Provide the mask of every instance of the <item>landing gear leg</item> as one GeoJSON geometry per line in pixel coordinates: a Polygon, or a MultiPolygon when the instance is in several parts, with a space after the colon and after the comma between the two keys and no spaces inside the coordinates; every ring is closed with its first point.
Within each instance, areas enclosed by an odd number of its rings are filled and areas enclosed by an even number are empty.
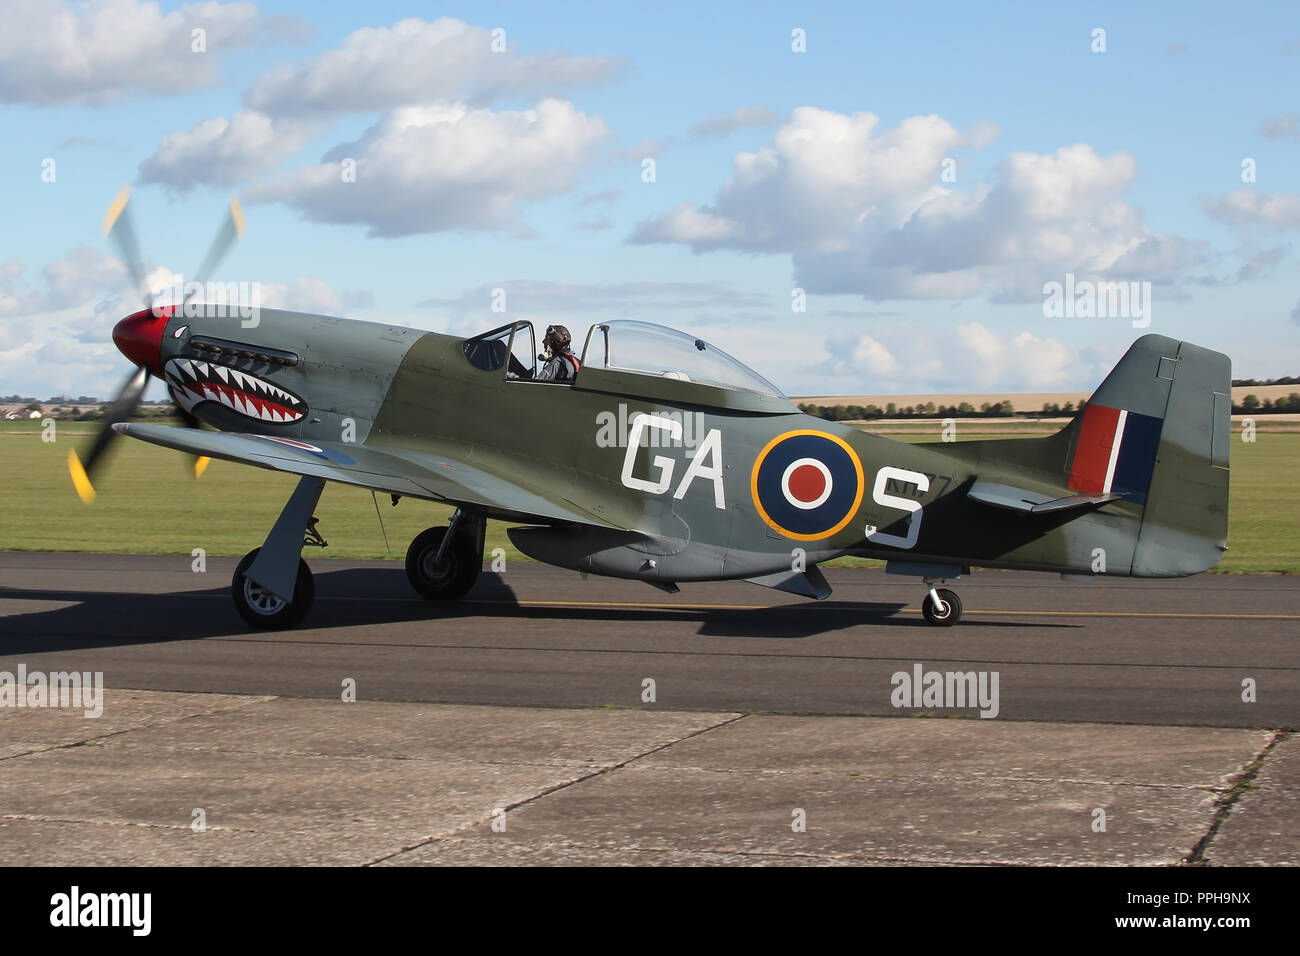
{"type": "Polygon", "coordinates": [[[936,584],[945,583],[945,579],[925,579],[928,591],[922,605],[922,611],[927,623],[936,626],[952,626],[960,621],[962,613],[962,602],[956,593],[948,589],[936,588],[936,584]]]}
{"type": "Polygon", "coordinates": [[[471,590],[481,570],[486,521],[481,516],[458,508],[447,527],[429,528],[415,538],[409,547],[406,558],[406,571],[412,587],[425,598],[436,600],[456,600],[471,590]]]}
{"type": "Polygon", "coordinates": [[[315,529],[314,511],[325,484],[323,479],[303,476],[262,546],[246,555],[237,568],[232,580],[232,597],[237,611],[248,624],[259,629],[280,629],[293,627],[303,620],[314,602],[314,583],[311,572],[300,556],[306,536],[321,540],[315,529]]]}

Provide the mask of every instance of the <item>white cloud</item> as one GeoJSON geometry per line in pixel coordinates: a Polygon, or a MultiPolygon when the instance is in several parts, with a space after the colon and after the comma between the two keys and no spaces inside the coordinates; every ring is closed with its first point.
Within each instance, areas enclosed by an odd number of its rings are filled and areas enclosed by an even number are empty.
{"type": "Polygon", "coordinates": [[[612,203],[621,195],[620,191],[616,189],[608,189],[583,196],[573,204],[575,209],[580,209],[591,205],[612,203]]]}
{"type": "Polygon", "coordinates": [[[1246,281],[1267,277],[1272,274],[1278,265],[1289,252],[1291,247],[1288,243],[1271,248],[1263,250],[1250,256],[1239,269],[1236,275],[1236,281],[1246,281]]]}
{"type": "Polygon", "coordinates": [[[633,241],[685,241],[700,250],[725,246],[760,252],[844,248],[852,233],[865,227],[875,231],[903,224],[921,203],[941,193],[938,182],[941,159],[964,142],[963,136],[939,116],[911,117],[894,130],[879,133],[879,117],[869,113],[846,115],[803,106],[777,131],[773,144],[754,153],[740,152],[733,159],[736,176],[722,187],[714,207],[697,207],[689,217],[680,206],[671,222],[655,221],[640,226],[633,241]]]}
{"type": "Polygon", "coordinates": [[[111,330],[114,322],[135,305],[136,300],[115,296],[97,305],[88,301],[60,308],[45,308],[20,315],[0,317],[0,391],[43,397],[59,394],[110,396],[115,393],[129,366],[111,343],[111,330]]]}
{"type": "Polygon", "coordinates": [[[739,291],[723,282],[676,282],[642,281],[607,284],[562,283],[544,280],[512,279],[472,288],[453,298],[431,298],[417,304],[447,309],[458,315],[486,312],[494,300],[495,289],[505,289],[510,312],[552,313],[599,312],[608,317],[645,309],[655,313],[661,322],[665,313],[707,308],[736,310],[767,307],[771,304],[767,295],[739,291]]]}
{"type": "Polygon", "coordinates": [[[404,108],[392,111],[354,143],[336,146],[319,165],[301,167],[292,173],[249,190],[249,201],[282,201],[296,208],[310,221],[365,224],[371,236],[396,236],[463,229],[504,229],[529,234],[518,210],[521,204],[568,191],[577,182],[577,172],[609,133],[604,123],[559,100],[543,100],[534,110],[494,112],[460,105],[404,108]],[[356,181],[344,181],[345,162],[355,160],[356,181]]]}
{"type": "Polygon", "coordinates": [[[85,303],[108,294],[117,294],[129,287],[130,282],[125,269],[120,261],[90,246],[80,245],[63,258],[48,264],[42,271],[48,290],[45,307],[54,308],[85,303]]]}
{"type": "Polygon", "coordinates": [[[660,141],[648,137],[644,137],[631,146],[615,150],[605,157],[606,162],[621,160],[627,160],[640,161],[646,158],[655,158],[673,144],[673,137],[669,136],[660,141]]]}
{"type": "Polygon", "coordinates": [[[898,373],[900,367],[898,361],[887,348],[869,334],[862,333],[854,345],[850,359],[854,367],[874,377],[893,376],[898,373]]]}
{"type": "Polygon", "coordinates": [[[298,64],[283,64],[254,82],[247,98],[250,107],[271,114],[379,110],[444,101],[488,102],[499,97],[520,94],[544,94],[611,79],[621,69],[622,61],[612,56],[572,57],[556,52],[523,57],[513,52],[513,41],[506,35],[507,52],[492,52],[493,38],[490,30],[445,17],[430,23],[416,18],[402,20],[391,27],[359,29],[348,36],[340,47],[298,64]]]}
{"type": "Polygon", "coordinates": [[[795,376],[819,384],[820,394],[947,393],[961,391],[984,391],[1051,390],[1094,386],[1109,365],[1097,356],[1081,354],[1058,339],[1037,335],[1027,330],[1003,335],[978,322],[969,322],[941,332],[912,325],[892,325],[873,329],[871,333],[830,334],[823,343],[828,359],[813,367],[795,370],[795,376]]]}
{"type": "Polygon", "coordinates": [[[804,106],[777,131],[772,146],[733,157],[736,175],[722,187],[713,206],[684,204],[634,229],[630,242],[684,242],[698,252],[720,249],[792,254],[797,284],[811,292],[861,294],[870,298],[966,298],[989,290],[1004,298],[1027,299],[1041,296],[1042,283],[1067,271],[1087,275],[1132,276],[1159,282],[1197,254],[1193,244],[1148,230],[1122,196],[1137,174],[1136,162],[1125,152],[1102,157],[1086,144],[1065,147],[1051,154],[1009,153],[989,181],[957,190],[940,182],[941,163],[957,148],[987,146],[995,132],[985,124],[961,134],[938,115],[910,117],[891,130],[880,131],[878,117],[865,112],[848,116],[804,106]]]}
{"type": "Polygon", "coordinates": [[[171,93],[209,86],[218,80],[220,54],[274,34],[291,20],[262,18],[253,3],[208,1],[186,4],[164,15],[157,4],[140,0],[95,0],[71,5],[63,0],[5,0],[4,28],[0,33],[0,102],[23,102],[37,104],[103,104],[133,93],[171,93]],[[196,27],[206,31],[207,53],[192,52],[192,32],[196,27]]]}
{"type": "MultiPolygon", "coordinates": [[[[39,308],[40,296],[33,290],[16,288],[16,282],[24,270],[23,262],[15,257],[0,264],[0,318],[25,314],[39,308]]],[[[7,333],[4,326],[0,326],[0,346],[3,346],[7,333]]]]}
{"type": "Polygon", "coordinates": [[[20,286],[19,281],[26,267],[17,257],[0,264],[0,317],[23,316],[41,311],[56,310],[73,305],[83,305],[104,297],[121,293],[130,284],[125,269],[118,260],[86,245],[80,245],[71,250],[68,255],[46,265],[42,271],[43,287],[20,286]]]}
{"type": "Polygon", "coordinates": [[[1295,137],[1300,137],[1297,115],[1293,112],[1268,119],[1261,123],[1258,132],[1267,139],[1281,139],[1295,137]]]}
{"type": "Polygon", "coordinates": [[[111,342],[111,329],[119,318],[142,307],[140,298],[129,287],[131,283],[121,262],[91,246],[81,245],[39,270],[40,284],[19,285],[24,269],[20,260],[12,259],[0,266],[0,391],[44,397],[58,393],[109,396],[115,393],[126,372],[126,364],[111,342]]]}
{"type": "Polygon", "coordinates": [[[255,111],[244,110],[237,113],[230,119],[216,117],[203,120],[186,131],[169,133],[150,157],[139,165],[141,182],[157,183],[183,190],[200,184],[229,185],[250,181],[274,167],[280,160],[299,151],[313,135],[321,131],[321,124],[294,120],[273,119],[255,111]]]}
{"type": "Polygon", "coordinates": [[[692,127],[691,135],[698,137],[706,137],[720,135],[740,129],[774,126],[780,122],[780,117],[774,112],[764,107],[741,107],[726,116],[709,118],[692,127]]]}
{"type": "Polygon", "coordinates": [[[324,280],[309,276],[302,276],[291,283],[264,283],[259,286],[261,294],[260,305],[265,308],[282,309],[303,312],[342,315],[347,311],[349,302],[356,300],[356,293],[340,293],[324,280]]]}
{"type": "Polygon", "coordinates": [[[1283,230],[1300,227],[1300,195],[1286,194],[1263,194],[1250,189],[1238,189],[1223,196],[1207,200],[1204,204],[1207,213],[1214,219],[1246,229],[1258,226],[1279,230],[1283,230]]]}
{"type": "Polygon", "coordinates": [[[692,245],[697,252],[710,248],[720,248],[742,238],[743,226],[727,218],[697,207],[688,202],[683,202],[668,213],[651,223],[638,225],[632,241],[640,243],[663,242],[680,242],[692,245]]]}
{"type": "MultiPolygon", "coordinates": [[[[42,269],[45,289],[22,291],[22,309],[18,312],[6,310],[7,290],[22,271],[14,259],[0,265],[0,393],[46,397],[58,393],[112,397],[130,367],[112,343],[112,328],[120,318],[143,307],[139,298],[123,287],[129,282],[120,263],[84,245],[42,269]]],[[[355,291],[338,292],[325,280],[303,275],[292,282],[258,282],[261,307],[335,314],[370,305],[370,293],[355,291]]],[[[150,272],[145,285],[168,289],[177,276],[161,265],[150,272]]]]}

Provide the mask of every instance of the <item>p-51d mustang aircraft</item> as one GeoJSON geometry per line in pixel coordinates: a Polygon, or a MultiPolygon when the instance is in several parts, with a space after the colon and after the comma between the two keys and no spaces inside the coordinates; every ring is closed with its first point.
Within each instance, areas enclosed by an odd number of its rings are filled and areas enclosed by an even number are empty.
{"type": "MultiPolygon", "coordinates": [[[[705,341],[663,327],[629,320],[595,324],[588,332],[575,379],[560,383],[536,381],[534,329],[520,320],[469,338],[266,308],[253,328],[234,309],[198,312],[190,304],[138,312],[119,321],[112,335],[119,350],[137,366],[84,462],[73,453],[69,462],[79,493],[90,499],[95,461],[113,434],[122,434],[181,451],[297,474],[301,479],[262,546],[243,557],[231,583],[236,610],[255,628],[285,628],[303,621],[315,597],[312,575],[301,555],[305,537],[317,538],[313,512],[327,480],[457,506],[448,527],[429,528],[410,543],[405,568],[413,588],[426,598],[452,601],[468,593],[481,570],[486,519],[508,521],[513,544],[536,560],[584,572],[639,580],[674,593],[679,582],[739,579],[822,600],[831,591],[817,564],[844,554],[884,559],[888,570],[924,580],[923,616],[933,625],[952,625],[961,618],[961,601],[945,584],[977,566],[1088,576],[1174,577],[1204,572],[1226,551],[1231,363],[1221,354],[1156,334],[1138,339],[1072,422],[1051,437],[907,444],[802,414],[773,384],[705,341]],[[215,430],[127,422],[151,375],[164,380],[181,411],[215,430]]],[[[141,273],[129,232],[118,238],[134,275],[141,273]]]]}

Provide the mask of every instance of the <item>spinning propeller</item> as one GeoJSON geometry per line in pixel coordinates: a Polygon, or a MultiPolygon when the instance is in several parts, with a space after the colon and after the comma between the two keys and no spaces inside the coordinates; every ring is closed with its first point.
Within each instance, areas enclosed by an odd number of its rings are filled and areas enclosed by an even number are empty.
{"type": "MultiPolygon", "coordinates": [[[[104,233],[113,243],[143,300],[144,309],[119,321],[112,332],[115,345],[136,366],[107,410],[103,424],[83,457],[74,450],[69,453],[68,467],[76,491],[84,502],[91,503],[96,495],[93,479],[97,469],[103,466],[105,452],[117,434],[113,426],[130,419],[136,411],[146,389],[150,374],[162,378],[160,363],[162,334],[177,306],[155,307],[145,291],[145,272],[129,208],[130,187],[123,187],[108,209],[103,225],[104,233]]],[[[237,198],[232,198],[224,221],[202,261],[193,281],[201,288],[243,233],[244,217],[237,198]]],[[[178,407],[177,411],[188,427],[197,428],[201,425],[192,414],[178,407]]],[[[194,476],[200,476],[210,460],[200,456],[193,461],[194,476]]],[[[189,299],[188,295],[179,307],[183,309],[189,299]]]]}

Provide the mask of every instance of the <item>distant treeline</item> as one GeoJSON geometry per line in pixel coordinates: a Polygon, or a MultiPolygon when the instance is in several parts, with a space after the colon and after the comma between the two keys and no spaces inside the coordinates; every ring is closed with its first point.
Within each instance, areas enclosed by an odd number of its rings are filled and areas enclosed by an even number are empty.
{"type": "MultiPolygon", "coordinates": [[[[1233,412],[1237,414],[1300,413],[1300,393],[1293,392],[1284,397],[1260,400],[1255,394],[1247,394],[1240,404],[1233,404],[1233,412]]],[[[1291,384],[1283,381],[1269,384],[1291,384]]]]}
{"type": "MultiPolygon", "coordinates": [[[[75,398],[68,396],[57,395],[43,400],[32,397],[14,394],[6,396],[0,396],[0,404],[43,405],[66,406],[92,406],[106,404],[105,400],[94,396],[79,396],[75,398]]],[[[172,404],[169,398],[160,400],[143,400],[141,405],[154,405],[159,406],[172,404]]]]}
{"type": "Polygon", "coordinates": [[[93,396],[79,396],[75,398],[59,395],[42,401],[30,396],[20,396],[15,394],[7,396],[0,396],[0,404],[22,404],[79,405],[93,405],[100,404],[103,400],[93,396]]]}
{"type": "Polygon", "coordinates": [[[1016,414],[1013,404],[1008,400],[995,403],[983,403],[978,410],[970,403],[964,402],[957,405],[940,406],[933,402],[900,407],[890,402],[883,408],[874,404],[825,406],[810,404],[803,404],[798,406],[801,411],[808,415],[832,421],[863,420],[886,418],[957,418],[1004,417],[1016,414]]]}
{"type": "Polygon", "coordinates": [[[1300,384],[1300,377],[1281,377],[1283,378],[1261,380],[1253,379],[1243,379],[1233,380],[1231,384],[1235,387],[1270,386],[1271,385],[1287,385],[1300,384]]]}
{"type": "MultiPolygon", "coordinates": [[[[83,421],[97,421],[105,419],[106,404],[83,409],[79,406],[62,406],[43,409],[36,402],[21,410],[25,412],[34,411],[56,419],[83,421]]],[[[142,404],[132,415],[133,419],[149,419],[175,417],[179,419],[174,404],[142,404]]],[[[25,414],[21,417],[26,418],[25,414]]]]}
{"type": "MultiPolygon", "coordinates": [[[[1019,416],[1028,418],[1073,416],[1084,409],[1086,402],[1074,403],[1045,403],[1039,411],[1016,411],[1009,400],[994,403],[984,403],[977,409],[970,403],[942,406],[932,402],[900,407],[891,402],[883,408],[875,404],[822,406],[809,403],[797,406],[804,414],[832,421],[858,421],[878,419],[902,419],[983,418],[1019,416]]],[[[1232,405],[1232,414],[1300,413],[1300,393],[1293,392],[1285,397],[1260,400],[1255,394],[1246,394],[1241,403],[1232,405]]],[[[1268,384],[1287,384],[1286,381],[1268,384]]]]}

